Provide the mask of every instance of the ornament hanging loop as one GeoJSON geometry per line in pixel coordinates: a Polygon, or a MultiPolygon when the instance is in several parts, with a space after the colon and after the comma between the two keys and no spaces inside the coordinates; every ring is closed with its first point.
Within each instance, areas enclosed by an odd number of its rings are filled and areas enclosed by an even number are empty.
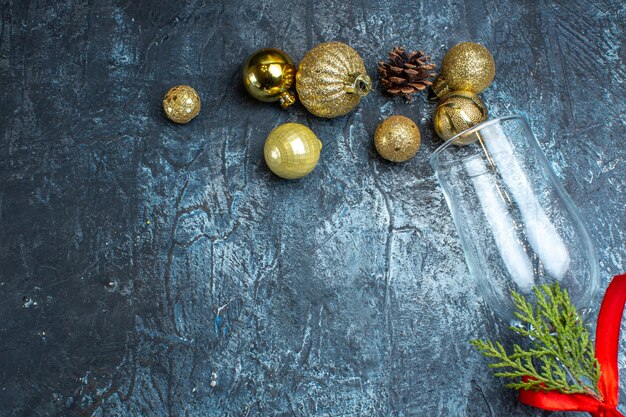
{"type": "Polygon", "coordinates": [[[292,105],[296,102],[296,98],[295,97],[290,91],[286,91],[281,94],[279,101],[282,108],[285,109],[292,105]]]}
{"type": "Polygon", "coordinates": [[[435,79],[432,86],[432,89],[436,96],[434,99],[440,99],[452,91],[443,77],[440,76],[435,79]]]}
{"type": "Polygon", "coordinates": [[[345,86],[345,91],[350,94],[355,94],[360,97],[364,97],[370,92],[371,86],[371,81],[370,77],[366,74],[362,73],[358,73],[353,75],[351,79],[345,86]]]}

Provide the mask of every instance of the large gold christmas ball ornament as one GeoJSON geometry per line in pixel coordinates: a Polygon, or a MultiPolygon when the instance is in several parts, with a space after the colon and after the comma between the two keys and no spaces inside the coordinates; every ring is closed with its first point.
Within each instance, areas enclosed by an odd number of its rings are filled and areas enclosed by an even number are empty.
{"type": "Polygon", "coordinates": [[[264,155],[266,163],[272,172],[278,176],[285,179],[296,179],[304,177],[313,171],[319,160],[322,143],[313,132],[310,128],[298,123],[285,123],[277,127],[270,132],[266,140],[264,147],[264,155]]]}
{"type": "Polygon", "coordinates": [[[168,90],[163,99],[163,108],[166,115],[170,120],[176,123],[183,124],[188,122],[198,115],[201,108],[201,104],[199,95],[192,87],[185,85],[178,85],[168,90]]]}
{"type": "Polygon", "coordinates": [[[296,78],[296,88],[300,102],[314,115],[326,118],[332,118],[344,115],[354,109],[359,103],[361,99],[369,93],[371,85],[371,80],[367,73],[362,59],[354,49],[344,43],[336,42],[329,42],[317,45],[307,52],[300,63],[296,78]]]}
{"type": "Polygon", "coordinates": [[[467,91],[477,94],[485,90],[492,82],[495,76],[495,62],[490,52],[484,46],[477,43],[469,42],[463,42],[452,47],[445,55],[443,60],[440,74],[433,84],[433,89],[437,96],[441,97],[453,91],[467,91]]]}
{"type": "MultiPolygon", "coordinates": [[[[457,91],[449,94],[443,97],[434,112],[433,119],[434,128],[438,136],[443,140],[447,140],[460,133],[486,120],[488,115],[487,109],[481,100],[474,93],[462,91],[457,91]]],[[[475,142],[479,137],[475,134],[471,134],[466,136],[462,136],[456,139],[453,144],[462,146],[475,142]]]]}
{"type": "Polygon", "coordinates": [[[384,158],[390,161],[397,162],[403,162],[413,158],[419,149],[421,144],[421,138],[418,126],[410,119],[404,116],[394,115],[389,117],[379,124],[376,130],[374,141],[377,152],[384,158]]]}
{"type": "Polygon", "coordinates": [[[272,48],[265,48],[252,53],[246,60],[243,66],[243,81],[246,89],[255,99],[265,102],[272,102],[279,101],[282,107],[286,108],[295,102],[295,98],[293,94],[290,90],[292,88],[296,71],[296,66],[290,56],[280,49],[272,48]]]}

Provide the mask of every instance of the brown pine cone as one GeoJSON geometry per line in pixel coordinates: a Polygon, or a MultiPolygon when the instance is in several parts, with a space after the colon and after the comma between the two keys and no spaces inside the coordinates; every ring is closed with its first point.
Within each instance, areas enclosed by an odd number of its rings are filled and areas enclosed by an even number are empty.
{"type": "Polygon", "coordinates": [[[431,79],[436,75],[430,71],[435,68],[435,64],[429,63],[430,57],[421,50],[409,54],[401,47],[394,47],[389,54],[389,64],[382,61],[378,62],[378,70],[382,78],[382,85],[384,90],[392,95],[403,95],[408,102],[413,101],[413,94],[424,89],[432,84],[431,79]]]}

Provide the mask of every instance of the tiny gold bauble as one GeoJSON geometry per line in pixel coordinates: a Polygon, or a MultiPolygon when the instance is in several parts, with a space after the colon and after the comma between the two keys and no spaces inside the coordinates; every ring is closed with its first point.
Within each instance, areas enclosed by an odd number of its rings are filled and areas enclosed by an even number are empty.
{"type": "Polygon", "coordinates": [[[342,116],[353,110],[359,103],[361,99],[369,93],[371,86],[371,80],[367,73],[362,59],[354,49],[342,42],[328,42],[317,45],[307,52],[301,61],[296,76],[296,87],[300,102],[313,114],[319,117],[330,118],[342,116]]]}
{"type": "Polygon", "coordinates": [[[490,52],[484,46],[477,43],[469,42],[463,42],[452,47],[445,55],[442,64],[441,73],[434,83],[433,88],[436,94],[440,97],[453,91],[467,91],[477,94],[485,90],[492,82],[495,76],[495,62],[490,52]]]}
{"type": "Polygon", "coordinates": [[[403,162],[408,160],[415,156],[420,147],[421,142],[421,138],[419,129],[413,121],[407,117],[399,115],[394,115],[389,117],[379,124],[376,130],[374,141],[377,152],[384,158],[390,161],[397,162],[403,162]]]}
{"type": "MultiPolygon", "coordinates": [[[[474,93],[463,91],[455,91],[443,97],[437,106],[434,112],[433,119],[434,128],[438,136],[443,140],[447,140],[460,133],[486,120],[488,115],[487,109],[481,100],[474,93]]],[[[459,145],[466,145],[474,142],[479,138],[474,133],[466,137],[462,136],[456,139],[452,144],[459,145]]]]}
{"type": "Polygon", "coordinates": [[[163,100],[163,108],[166,115],[170,120],[176,123],[183,124],[188,122],[199,114],[201,106],[200,98],[198,94],[192,87],[185,85],[178,85],[167,91],[163,100]]]}
{"type": "Polygon", "coordinates": [[[265,48],[252,53],[246,60],[243,66],[243,81],[246,89],[255,99],[265,102],[271,102],[280,101],[282,107],[286,108],[295,102],[295,98],[290,90],[294,83],[294,79],[296,71],[296,66],[290,56],[282,50],[274,48],[265,48]]]}
{"type": "Polygon", "coordinates": [[[322,144],[313,131],[304,125],[297,123],[286,123],[277,127],[270,132],[266,140],[264,148],[264,156],[267,164],[271,171],[281,178],[290,179],[296,179],[304,177],[313,171],[319,160],[322,144]]]}

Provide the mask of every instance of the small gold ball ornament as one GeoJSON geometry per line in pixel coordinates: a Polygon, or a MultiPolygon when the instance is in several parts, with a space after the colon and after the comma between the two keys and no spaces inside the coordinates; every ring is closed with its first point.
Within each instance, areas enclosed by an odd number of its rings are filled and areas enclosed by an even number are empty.
{"type": "Polygon", "coordinates": [[[286,108],[295,102],[295,98],[293,94],[290,90],[293,85],[296,72],[296,67],[291,57],[282,50],[274,48],[265,48],[252,53],[246,60],[243,66],[243,81],[246,89],[255,99],[265,102],[272,102],[279,101],[282,107],[286,108]]]}
{"type": "Polygon", "coordinates": [[[397,162],[403,162],[413,158],[419,149],[421,144],[421,135],[418,127],[412,120],[407,117],[399,115],[393,115],[381,122],[376,129],[374,141],[377,152],[384,158],[390,161],[397,162]]]}
{"type": "MultiPolygon", "coordinates": [[[[464,91],[455,91],[443,97],[437,106],[434,112],[433,119],[434,128],[438,136],[443,140],[447,140],[460,133],[486,120],[488,115],[487,109],[483,102],[473,93],[464,91]]],[[[478,139],[477,135],[471,135],[463,136],[456,139],[452,144],[463,146],[474,142],[478,139]]]]}
{"type": "Polygon", "coordinates": [[[265,160],[270,170],[278,176],[285,179],[298,179],[307,175],[313,171],[319,160],[322,143],[310,128],[298,123],[285,123],[277,127],[270,132],[266,140],[264,147],[264,154],[265,160]]]}
{"type": "Polygon", "coordinates": [[[367,73],[362,59],[354,49],[342,42],[328,42],[317,45],[307,52],[301,61],[296,76],[296,88],[300,102],[313,114],[319,117],[330,118],[342,116],[353,110],[359,103],[361,99],[369,93],[371,86],[371,80],[367,73]]]}
{"type": "Polygon", "coordinates": [[[201,104],[199,95],[192,87],[185,85],[178,85],[168,90],[163,99],[163,108],[166,115],[173,122],[181,124],[185,124],[197,116],[201,108],[201,104]]]}
{"type": "Polygon", "coordinates": [[[445,55],[443,60],[440,74],[433,84],[433,89],[437,96],[441,97],[453,91],[467,91],[477,94],[485,90],[492,82],[495,76],[495,63],[493,57],[486,47],[480,44],[472,42],[463,42],[452,47],[445,55]]]}

